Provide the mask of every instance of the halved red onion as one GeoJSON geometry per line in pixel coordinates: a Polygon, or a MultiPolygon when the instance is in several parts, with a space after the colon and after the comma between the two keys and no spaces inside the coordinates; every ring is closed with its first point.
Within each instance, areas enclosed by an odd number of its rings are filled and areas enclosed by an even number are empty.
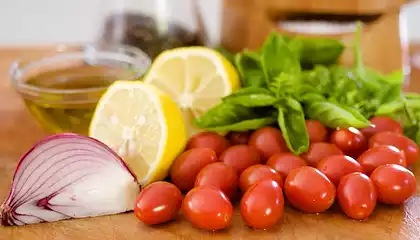
{"type": "Polygon", "coordinates": [[[6,200],[1,207],[0,217],[2,225],[21,225],[55,221],[72,218],[79,218],[113,214],[129,211],[133,209],[136,196],[140,190],[136,177],[119,156],[112,150],[104,144],[92,138],[68,133],[54,135],[41,140],[24,155],[18,164],[13,177],[10,191],[6,200]]]}

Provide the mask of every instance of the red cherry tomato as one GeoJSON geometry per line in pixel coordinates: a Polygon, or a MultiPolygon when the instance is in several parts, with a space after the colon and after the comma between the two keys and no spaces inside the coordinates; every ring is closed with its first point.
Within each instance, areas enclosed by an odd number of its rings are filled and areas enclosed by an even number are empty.
{"type": "Polygon", "coordinates": [[[222,136],[218,135],[217,133],[211,132],[201,132],[191,137],[187,143],[186,149],[201,148],[209,148],[214,150],[217,156],[219,156],[222,152],[228,148],[230,144],[228,140],[222,136]]]}
{"type": "Polygon", "coordinates": [[[237,145],[248,144],[248,140],[249,138],[250,132],[230,132],[227,136],[227,137],[232,145],[237,145]]]}
{"type": "Polygon", "coordinates": [[[410,165],[414,163],[418,160],[419,156],[419,148],[415,142],[408,138],[400,134],[392,132],[380,132],[371,137],[369,141],[369,145],[371,148],[375,146],[382,145],[388,145],[393,146],[397,148],[405,154],[407,164],[410,165]]]}
{"type": "Polygon", "coordinates": [[[396,147],[384,145],[379,145],[368,150],[361,155],[359,157],[357,160],[361,165],[365,172],[369,175],[378,167],[382,165],[391,164],[397,164],[405,167],[407,166],[404,154],[398,149],[396,147]]]}
{"type": "Polygon", "coordinates": [[[317,163],[322,159],[328,156],[334,155],[343,154],[343,153],[336,145],[328,143],[320,142],[316,143],[311,143],[307,152],[300,155],[304,159],[305,159],[308,164],[308,165],[316,167],[317,163]]]}
{"type": "Polygon", "coordinates": [[[378,167],[374,170],[370,177],[376,187],[379,201],[385,204],[400,204],[407,200],[411,196],[416,192],[416,179],[413,173],[405,168],[399,165],[393,164],[389,164],[378,167]]]}
{"type": "Polygon", "coordinates": [[[206,187],[204,186],[213,187],[219,189],[228,197],[231,198],[236,191],[238,186],[238,180],[239,178],[236,169],[230,166],[220,162],[216,162],[208,165],[201,170],[198,174],[195,183],[195,187],[206,187]]]}
{"type": "Polygon", "coordinates": [[[233,209],[231,204],[229,200],[223,192],[218,189],[209,187],[199,187],[193,189],[186,195],[182,206],[184,215],[189,222],[196,227],[206,230],[214,231],[223,229],[228,227],[231,221],[233,213],[233,209]]]}
{"type": "Polygon", "coordinates": [[[377,196],[375,187],[370,179],[363,173],[358,172],[356,173],[352,173],[347,175],[342,178],[339,185],[337,189],[337,198],[343,212],[349,217],[354,219],[361,220],[366,218],[371,215],[375,208],[377,200],[377,196]]]}
{"type": "Polygon", "coordinates": [[[310,141],[311,143],[318,142],[323,142],[327,141],[328,136],[328,132],[327,128],[318,121],[314,120],[306,120],[305,122],[307,130],[309,135],[310,141]]]}
{"type": "Polygon", "coordinates": [[[206,148],[195,148],[186,151],[179,156],[172,165],[169,174],[173,183],[182,191],[187,191],[193,188],[197,174],[206,166],[217,161],[217,157],[215,153],[212,149],[206,148]]]}
{"type": "Polygon", "coordinates": [[[346,175],[355,172],[362,172],[363,170],[360,164],[350,156],[340,155],[332,155],[325,158],[318,162],[317,169],[327,176],[330,180],[333,183],[337,186],[341,178],[346,175]]]}
{"type": "Polygon", "coordinates": [[[307,166],[307,165],[306,161],[302,158],[293,154],[294,153],[278,153],[269,158],[269,159],[266,164],[273,169],[283,176],[283,179],[285,179],[291,170],[303,166],[307,166]]]}
{"type": "Polygon", "coordinates": [[[258,153],[255,149],[247,145],[238,145],[230,147],[227,149],[221,154],[219,160],[223,162],[228,165],[232,166],[234,168],[240,173],[250,166],[261,163],[260,155],[258,153]]]}
{"type": "Polygon", "coordinates": [[[258,151],[262,158],[263,162],[265,162],[273,155],[277,153],[285,152],[289,152],[288,148],[280,130],[276,128],[272,127],[264,127],[252,133],[249,140],[248,144],[253,147],[258,151]]]}
{"type": "Polygon", "coordinates": [[[247,189],[253,185],[263,180],[267,179],[271,179],[275,181],[279,184],[280,187],[283,187],[283,180],[282,176],[273,169],[267,166],[263,165],[255,165],[248,168],[244,171],[242,173],[240,176],[239,182],[239,186],[242,192],[246,192],[247,189]]]}
{"type": "Polygon", "coordinates": [[[182,195],[179,189],[174,185],[170,183],[161,181],[159,182],[155,182],[145,187],[136,198],[134,209],[135,216],[141,221],[146,224],[150,225],[163,223],[171,220],[175,218],[179,211],[181,207],[182,203],[182,195]]]}
{"type": "Polygon", "coordinates": [[[366,128],[360,129],[360,130],[367,139],[369,139],[375,134],[380,132],[384,132],[388,131],[397,133],[402,134],[403,132],[401,125],[396,121],[389,117],[379,116],[378,117],[374,117],[370,119],[372,126],[366,128]]]}
{"type": "Polygon", "coordinates": [[[303,212],[310,213],[319,213],[328,210],[332,205],[335,199],[336,189],[334,185],[325,175],[315,168],[307,166],[304,166],[299,168],[292,170],[287,177],[284,184],[284,192],[291,205],[303,212]]]}
{"type": "Polygon", "coordinates": [[[267,229],[273,227],[280,219],[283,213],[284,205],[284,199],[281,187],[277,182],[270,179],[267,179],[257,183],[249,188],[244,195],[241,200],[240,205],[240,212],[243,219],[247,225],[253,228],[260,229],[267,229]]]}
{"type": "Polygon", "coordinates": [[[330,138],[330,142],[335,145],[340,149],[347,155],[356,158],[368,148],[368,143],[364,136],[358,129],[350,127],[346,129],[339,129],[333,132],[330,138]]]}

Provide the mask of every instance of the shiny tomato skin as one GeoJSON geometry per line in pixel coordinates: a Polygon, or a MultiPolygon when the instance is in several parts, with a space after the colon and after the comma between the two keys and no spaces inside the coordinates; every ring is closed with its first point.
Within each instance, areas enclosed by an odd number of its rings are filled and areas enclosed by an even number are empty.
{"type": "Polygon", "coordinates": [[[236,146],[232,146],[227,149],[220,155],[219,160],[224,163],[231,166],[237,170],[239,174],[243,172],[248,167],[253,165],[260,164],[261,160],[260,156],[257,151],[253,148],[247,145],[234,145],[236,146]]]}
{"type": "Polygon", "coordinates": [[[152,183],[144,188],[139,194],[136,199],[134,209],[135,216],[141,221],[146,224],[151,225],[164,223],[169,221],[175,218],[179,211],[181,207],[182,203],[182,194],[178,188],[174,184],[162,181],[152,183]]]}
{"type": "Polygon", "coordinates": [[[328,131],[326,127],[320,122],[316,120],[306,120],[305,122],[307,130],[309,135],[310,141],[310,143],[320,142],[324,142],[328,140],[328,131]]]}
{"type": "Polygon", "coordinates": [[[323,159],[323,158],[332,155],[344,154],[343,153],[336,145],[328,143],[322,142],[318,142],[316,143],[310,144],[308,151],[305,153],[301,154],[301,157],[311,166],[316,167],[318,162],[323,159]]]}
{"type": "Polygon", "coordinates": [[[366,173],[369,175],[378,167],[382,165],[391,164],[397,164],[406,167],[407,165],[405,157],[403,153],[398,149],[396,147],[384,145],[378,145],[364,152],[357,160],[360,164],[366,173]]]}
{"type": "Polygon", "coordinates": [[[393,146],[397,148],[405,154],[407,165],[411,165],[417,161],[419,157],[419,148],[416,143],[407,137],[395,132],[380,132],[371,137],[369,144],[370,148],[380,145],[388,145],[393,146]]]}
{"type": "Polygon", "coordinates": [[[272,127],[264,127],[257,130],[252,133],[249,139],[248,145],[256,149],[262,158],[262,161],[265,162],[273,155],[277,153],[284,152],[289,152],[288,148],[281,132],[279,129],[272,127]]]}
{"type": "Polygon", "coordinates": [[[269,159],[266,164],[268,166],[272,168],[280,174],[284,180],[292,169],[298,168],[302,166],[307,166],[307,165],[306,161],[302,158],[293,154],[294,153],[278,153],[269,158],[269,159]]]}
{"type": "Polygon", "coordinates": [[[354,158],[356,158],[363,152],[368,149],[368,142],[362,133],[356,128],[351,127],[349,128],[336,130],[332,133],[330,138],[330,142],[338,147],[345,154],[354,158]]]}
{"type": "Polygon", "coordinates": [[[241,190],[243,193],[247,190],[253,185],[261,181],[266,179],[270,179],[276,181],[282,189],[283,185],[283,180],[282,176],[269,166],[258,164],[259,165],[254,165],[248,168],[244,171],[242,173],[240,176],[239,182],[239,186],[241,190]]]}
{"type": "Polygon", "coordinates": [[[238,186],[239,177],[237,171],[231,166],[225,164],[221,162],[217,162],[208,165],[201,170],[197,175],[194,187],[213,187],[221,190],[227,197],[231,198],[236,191],[238,186]]]}
{"type": "Polygon", "coordinates": [[[229,141],[224,137],[213,132],[202,132],[196,134],[189,139],[187,143],[186,149],[201,148],[209,148],[214,150],[217,156],[219,156],[223,151],[227,149],[230,145],[229,141]]]}
{"type": "Polygon", "coordinates": [[[317,169],[327,176],[330,180],[333,183],[337,186],[339,183],[341,178],[346,175],[355,172],[362,172],[363,170],[361,165],[355,160],[351,156],[341,155],[334,155],[323,158],[317,165],[317,169]]]}
{"type": "Polygon", "coordinates": [[[218,189],[210,187],[199,187],[193,189],[185,196],[182,207],[184,215],[189,222],[194,226],[198,228],[211,231],[215,231],[227,228],[232,220],[233,212],[233,208],[229,200],[225,194],[218,189]]]}
{"type": "Polygon", "coordinates": [[[345,214],[349,217],[354,219],[361,220],[365,219],[371,215],[375,208],[377,200],[377,195],[375,187],[372,181],[364,174],[359,172],[355,172],[347,175],[341,178],[339,185],[337,189],[337,198],[341,208],[345,214]]]}
{"type": "Polygon", "coordinates": [[[194,148],[189,150],[188,150],[178,156],[172,165],[169,174],[172,182],[182,191],[188,191],[193,188],[196,178],[197,174],[206,166],[217,161],[217,157],[215,152],[211,149],[207,148],[194,148]]]}
{"type": "Polygon", "coordinates": [[[249,136],[250,136],[250,132],[246,131],[248,132],[231,132],[227,135],[227,139],[229,139],[230,143],[233,145],[237,145],[248,144],[249,136]]]}
{"type": "Polygon", "coordinates": [[[403,130],[400,124],[396,121],[389,117],[381,116],[376,116],[378,117],[374,117],[369,120],[372,125],[372,126],[365,128],[360,129],[360,130],[367,139],[369,139],[374,135],[377,133],[381,132],[385,132],[389,131],[390,132],[394,132],[399,134],[403,134],[403,130]]]}
{"type": "Polygon", "coordinates": [[[334,185],[325,175],[315,168],[308,166],[304,166],[299,168],[292,170],[287,177],[284,184],[284,190],[286,197],[293,207],[305,213],[320,213],[329,209],[333,204],[335,199],[336,189],[334,185]]]}
{"type": "Polygon", "coordinates": [[[376,188],[378,196],[378,199],[381,203],[395,205],[400,204],[404,202],[413,195],[416,191],[416,179],[413,173],[407,169],[399,165],[393,164],[387,164],[379,167],[374,170],[370,177],[374,184],[376,188]]]}
{"type": "Polygon", "coordinates": [[[274,226],[281,218],[283,214],[284,206],[284,199],[282,190],[280,186],[277,182],[270,179],[266,179],[257,183],[253,185],[246,191],[241,200],[240,205],[240,212],[242,217],[246,224],[252,228],[259,229],[268,229],[274,226]]]}

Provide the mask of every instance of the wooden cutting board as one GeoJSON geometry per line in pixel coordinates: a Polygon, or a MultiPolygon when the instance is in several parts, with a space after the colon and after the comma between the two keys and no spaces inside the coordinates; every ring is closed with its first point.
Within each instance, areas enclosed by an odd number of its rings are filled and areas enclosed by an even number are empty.
{"type": "MultiPolygon", "coordinates": [[[[204,232],[191,227],[181,214],[175,222],[155,227],[148,227],[138,221],[132,213],[86,219],[70,220],[17,227],[6,227],[0,226],[0,240],[75,240],[91,240],[95,239],[106,240],[110,239],[127,240],[151,239],[155,240],[178,239],[238,239],[257,240],[276,239],[299,240],[399,240],[407,239],[414,240],[420,239],[420,167],[416,166],[414,171],[418,178],[418,189],[416,195],[403,205],[394,207],[379,205],[373,215],[367,220],[361,222],[349,219],[342,214],[337,206],[325,213],[317,215],[303,214],[287,206],[284,215],[281,221],[275,228],[268,231],[254,231],[244,226],[238,211],[235,211],[232,226],[227,230],[216,233],[204,232]]],[[[22,101],[12,89],[7,75],[8,69],[12,61],[22,55],[36,55],[42,53],[46,49],[0,49],[0,202],[4,199],[8,191],[13,172],[19,157],[33,144],[45,135],[38,127],[25,108],[22,101]]],[[[413,69],[410,90],[420,91],[420,69],[413,69]]]]}

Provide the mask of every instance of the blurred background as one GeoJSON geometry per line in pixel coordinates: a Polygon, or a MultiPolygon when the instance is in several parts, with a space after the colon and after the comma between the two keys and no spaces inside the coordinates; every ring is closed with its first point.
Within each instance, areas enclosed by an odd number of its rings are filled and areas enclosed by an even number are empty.
{"type": "MultiPolygon", "coordinates": [[[[2,7],[0,7],[0,27],[1,31],[0,38],[0,45],[42,45],[56,43],[71,43],[86,42],[94,40],[102,26],[107,12],[124,8],[130,10],[138,10],[142,8],[152,8],[151,3],[148,7],[146,2],[153,3],[153,1],[83,0],[0,0],[2,7]]],[[[222,0],[197,0],[201,11],[206,28],[212,41],[218,41],[221,26],[220,22],[222,11],[222,0]]],[[[415,2],[403,8],[402,13],[406,20],[409,43],[420,43],[420,2],[415,2]]],[[[186,1],[180,0],[176,0],[177,4],[170,5],[178,9],[171,9],[181,16],[190,14],[190,10],[186,1]]]]}

